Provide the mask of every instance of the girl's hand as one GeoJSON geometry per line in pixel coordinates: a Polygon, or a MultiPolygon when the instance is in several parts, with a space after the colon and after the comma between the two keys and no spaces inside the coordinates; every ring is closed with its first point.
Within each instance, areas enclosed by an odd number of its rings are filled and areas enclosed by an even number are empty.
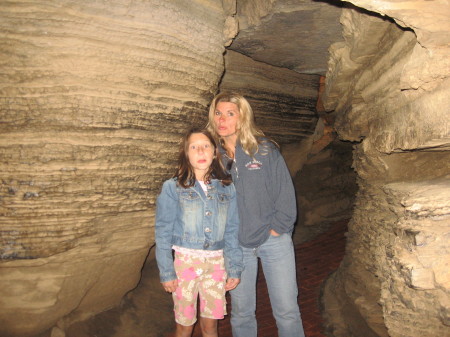
{"type": "Polygon", "coordinates": [[[175,292],[178,286],[178,280],[176,279],[174,280],[169,281],[165,282],[162,282],[162,285],[165,291],[169,293],[171,293],[175,292]]]}
{"type": "Polygon", "coordinates": [[[230,278],[226,280],[225,291],[233,290],[240,282],[240,279],[236,278],[230,278]]]}

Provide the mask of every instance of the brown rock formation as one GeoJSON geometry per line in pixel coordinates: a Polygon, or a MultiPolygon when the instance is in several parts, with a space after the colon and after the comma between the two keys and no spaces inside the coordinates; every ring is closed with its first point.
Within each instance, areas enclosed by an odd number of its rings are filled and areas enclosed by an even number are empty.
{"type": "Polygon", "coordinates": [[[326,285],[324,301],[331,334],[336,337],[353,335],[405,337],[416,336],[429,336],[438,337],[450,335],[450,289],[449,274],[450,248],[448,244],[450,236],[450,184],[449,148],[450,142],[448,111],[450,106],[449,83],[449,30],[449,7],[427,6],[422,2],[409,2],[400,8],[395,2],[384,2],[353,1],[381,13],[389,15],[392,19],[386,18],[358,9],[345,9],[341,18],[344,28],[345,42],[332,46],[324,101],[326,108],[335,110],[337,117],[336,127],[340,136],[346,139],[362,141],[355,150],[354,165],[359,177],[359,190],[354,214],[350,226],[345,259],[339,270],[326,285]]]}
{"type": "MultiPolygon", "coordinates": [[[[357,143],[352,157],[359,189],[347,239],[347,254],[340,268],[327,282],[323,299],[329,334],[335,336],[441,337],[450,335],[449,219],[450,215],[449,53],[449,1],[351,0],[355,6],[332,0],[212,0],[135,2],[119,0],[105,2],[49,0],[36,2],[10,1],[2,3],[0,18],[0,119],[1,188],[0,251],[0,336],[31,336],[53,327],[53,337],[63,336],[69,325],[115,306],[138,282],[142,265],[153,242],[154,201],[162,183],[171,173],[180,135],[188,125],[205,123],[207,106],[223,77],[221,90],[239,90],[251,100],[261,127],[282,145],[292,172],[304,187],[308,179],[315,180],[302,202],[311,225],[332,218],[338,213],[320,213],[322,202],[339,209],[338,196],[320,188],[324,176],[337,186],[340,166],[330,160],[339,153],[342,140],[357,143]],[[315,109],[319,75],[326,75],[323,105],[336,119],[337,139],[319,122],[315,109]],[[230,47],[225,57],[227,70],[223,75],[225,45],[230,47]]],[[[121,316],[130,319],[115,331],[127,337],[134,312],[121,316]]],[[[159,282],[153,277],[150,287],[159,282]]]]}
{"type": "Polygon", "coordinates": [[[295,1],[289,0],[239,0],[237,4],[237,15],[240,25],[240,31],[230,48],[248,56],[257,61],[293,70],[299,73],[308,74],[318,74],[325,75],[327,69],[328,53],[328,48],[331,43],[342,40],[339,18],[343,2],[334,0],[322,1],[299,0],[295,1]]]}
{"type": "Polygon", "coordinates": [[[351,169],[352,157],[352,145],[351,143],[334,140],[321,151],[316,154],[309,153],[301,169],[295,177],[295,184],[297,192],[298,214],[298,218],[296,226],[296,230],[300,230],[300,227],[325,226],[335,221],[343,219],[349,219],[352,214],[354,200],[357,189],[355,172],[351,169]]]}
{"type": "Polygon", "coordinates": [[[225,56],[225,72],[220,84],[220,91],[238,91],[247,98],[252,106],[258,125],[266,134],[281,144],[295,142],[308,137],[313,134],[317,121],[316,104],[320,77],[318,75],[300,74],[288,69],[268,65],[264,63],[254,61],[250,58],[232,51],[228,51],[225,56]]]}
{"type": "Polygon", "coordinates": [[[1,61],[2,65],[1,80],[0,168],[2,185],[1,210],[0,335],[23,337],[47,329],[57,323],[61,327],[117,305],[123,296],[137,284],[144,260],[153,241],[153,224],[154,202],[162,182],[171,174],[180,135],[189,125],[205,123],[207,106],[223,71],[224,43],[232,38],[223,34],[226,17],[220,1],[162,1],[132,2],[119,0],[110,2],[68,1],[3,2],[0,21],[1,61]]]}

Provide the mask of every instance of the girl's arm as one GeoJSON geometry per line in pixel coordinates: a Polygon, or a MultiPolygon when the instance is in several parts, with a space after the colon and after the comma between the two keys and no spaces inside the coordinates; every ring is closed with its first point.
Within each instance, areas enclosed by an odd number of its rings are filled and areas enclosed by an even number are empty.
{"type": "Polygon", "coordinates": [[[155,230],[156,250],[156,258],[160,274],[160,279],[162,283],[170,281],[177,280],[176,272],[174,268],[172,250],[172,237],[178,210],[178,195],[176,191],[176,182],[172,179],[165,182],[163,185],[161,193],[157,199],[157,204],[155,230]]]}
{"type": "MultiPolygon", "coordinates": [[[[224,240],[225,244],[224,251],[225,265],[227,273],[229,279],[237,279],[237,281],[232,289],[238,284],[243,268],[243,254],[238,240],[239,220],[235,188],[233,184],[230,184],[230,190],[231,194],[229,207],[228,209],[227,218],[224,236],[224,240]]],[[[227,286],[231,286],[228,282],[227,280],[227,286]]]]}
{"type": "Polygon", "coordinates": [[[172,281],[162,282],[163,287],[165,291],[171,293],[175,292],[178,286],[178,280],[170,280],[172,281]]]}

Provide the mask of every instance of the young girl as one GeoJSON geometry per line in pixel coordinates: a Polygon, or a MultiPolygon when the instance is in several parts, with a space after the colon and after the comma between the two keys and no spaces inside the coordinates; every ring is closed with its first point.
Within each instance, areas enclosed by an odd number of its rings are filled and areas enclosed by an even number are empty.
{"type": "Polygon", "coordinates": [[[166,181],[157,200],[156,223],[156,257],[160,274],[160,279],[165,291],[172,293],[176,325],[176,337],[191,336],[197,315],[197,296],[200,295],[200,324],[203,336],[217,336],[217,319],[222,319],[226,313],[225,292],[233,289],[238,285],[243,267],[243,255],[237,239],[239,223],[235,188],[231,181],[231,177],[224,172],[214,139],[208,131],[192,129],[185,136],[181,145],[178,166],[174,177],[166,181]],[[176,251],[173,261],[172,250],[176,251]]]}

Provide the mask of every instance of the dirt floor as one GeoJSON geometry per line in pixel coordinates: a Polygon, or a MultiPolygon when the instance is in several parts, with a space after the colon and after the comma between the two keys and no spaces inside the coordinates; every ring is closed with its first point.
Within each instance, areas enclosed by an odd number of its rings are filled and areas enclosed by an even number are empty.
{"type": "MultiPolygon", "coordinates": [[[[138,286],[126,295],[119,306],[108,311],[99,314],[85,321],[76,323],[67,328],[65,332],[65,337],[163,337],[168,335],[174,328],[174,322],[172,310],[172,300],[170,295],[163,291],[159,281],[158,271],[154,255],[154,249],[152,249],[143,268],[141,280],[138,286]]],[[[296,245],[311,240],[319,234],[327,230],[328,226],[324,225],[323,226],[307,227],[300,227],[294,234],[293,238],[296,245]]],[[[53,333],[50,331],[35,337],[64,337],[64,332],[60,330],[54,330],[53,333]]]]}
{"type": "Polygon", "coordinates": [[[66,330],[66,337],[160,337],[164,336],[174,328],[174,321],[172,311],[172,296],[164,291],[159,281],[159,275],[158,270],[154,256],[154,249],[152,249],[143,270],[141,280],[137,288],[136,288],[125,296],[119,307],[110,310],[100,314],[86,321],[74,324],[66,330]]]}

